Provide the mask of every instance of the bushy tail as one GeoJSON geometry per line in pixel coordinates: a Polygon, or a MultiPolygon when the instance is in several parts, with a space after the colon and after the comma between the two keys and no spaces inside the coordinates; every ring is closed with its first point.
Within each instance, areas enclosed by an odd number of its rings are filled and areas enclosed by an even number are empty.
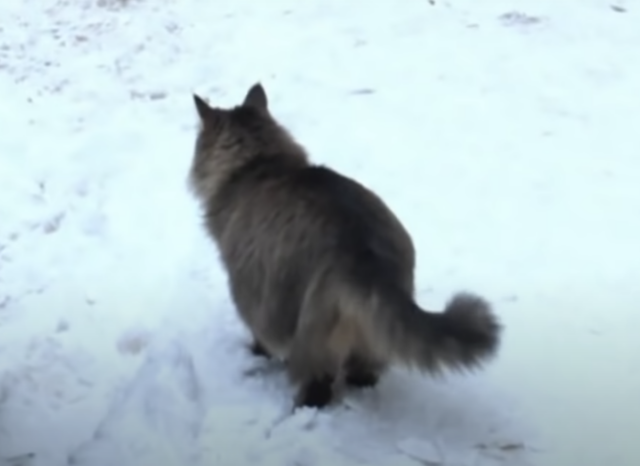
{"type": "Polygon", "coordinates": [[[382,348],[389,358],[407,366],[434,373],[441,373],[444,369],[461,370],[477,369],[497,354],[499,348],[502,326],[492,311],[490,304],[482,298],[470,293],[459,293],[453,296],[442,313],[429,312],[420,308],[410,296],[399,291],[387,290],[378,291],[374,313],[368,313],[370,327],[377,344],[382,344],[382,348]]]}

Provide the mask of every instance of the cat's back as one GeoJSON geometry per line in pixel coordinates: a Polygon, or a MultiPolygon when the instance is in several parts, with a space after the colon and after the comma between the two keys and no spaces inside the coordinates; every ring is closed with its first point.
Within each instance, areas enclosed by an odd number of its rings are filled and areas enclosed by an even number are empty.
{"type": "Polygon", "coordinates": [[[413,246],[409,235],[399,220],[386,204],[373,192],[358,182],[327,167],[315,165],[300,166],[278,158],[265,156],[253,160],[235,173],[221,188],[211,204],[208,221],[218,231],[226,231],[225,237],[243,244],[257,243],[267,248],[272,242],[281,252],[299,250],[303,245],[312,256],[334,253],[370,259],[375,262],[399,259],[413,263],[413,246]]]}
{"type": "Polygon", "coordinates": [[[221,187],[211,203],[212,210],[217,211],[243,209],[254,215],[273,215],[273,211],[322,218],[327,222],[347,225],[351,228],[362,228],[380,226],[395,217],[388,207],[376,194],[358,182],[327,167],[319,165],[303,165],[291,163],[291,159],[270,155],[266,155],[252,160],[236,171],[221,187]]]}

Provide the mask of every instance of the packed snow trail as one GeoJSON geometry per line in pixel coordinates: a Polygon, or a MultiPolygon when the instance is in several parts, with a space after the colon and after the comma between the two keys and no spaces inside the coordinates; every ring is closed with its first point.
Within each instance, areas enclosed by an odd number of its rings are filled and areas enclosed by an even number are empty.
{"type": "Polygon", "coordinates": [[[394,1],[280,0],[272,2],[186,0],[154,2],[73,2],[6,0],[0,6],[0,356],[0,464],[14,466],[271,465],[448,465],[636,466],[640,460],[635,434],[640,429],[640,344],[637,339],[640,217],[639,122],[640,118],[639,15],[635,4],[592,0],[542,1],[394,1]],[[256,80],[265,84],[275,114],[311,152],[312,157],[364,182],[384,198],[412,232],[418,253],[417,288],[420,305],[439,310],[453,292],[465,287],[488,297],[507,325],[500,359],[483,373],[435,380],[394,370],[376,390],[353,394],[333,410],[288,412],[292,391],[280,370],[251,357],[246,350],[247,334],[235,315],[214,246],[204,237],[196,203],[185,186],[197,121],[190,94],[195,91],[219,105],[235,105],[256,80]]]}

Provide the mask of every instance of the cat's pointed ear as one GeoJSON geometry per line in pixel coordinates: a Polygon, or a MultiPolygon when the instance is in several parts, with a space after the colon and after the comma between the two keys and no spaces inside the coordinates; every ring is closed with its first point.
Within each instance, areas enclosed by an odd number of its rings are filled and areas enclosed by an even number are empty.
{"type": "Polygon", "coordinates": [[[251,107],[256,108],[262,110],[268,110],[268,99],[265,91],[262,85],[258,82],[251,87],[248,91],[242,105],[246,107],[251,107]]]}
{"type": "Polygon", "coordinates": [[[202,98],[196,94],[193,94],[193,97],[196,108],[201,121],[204,122],[210,121],[214,115],[214,111],[208,103],[202,98]]]}

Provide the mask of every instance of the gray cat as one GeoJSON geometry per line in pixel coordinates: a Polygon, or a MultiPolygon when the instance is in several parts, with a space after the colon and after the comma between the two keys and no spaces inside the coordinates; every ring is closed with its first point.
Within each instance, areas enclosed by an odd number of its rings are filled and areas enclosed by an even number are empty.
{"type": "Polygon", "coordinates": [[[207,232],[217,244],[229,278],[231,294],[240,316],[252,333],[254,352],[284,360],[292,383],[298,387],[296,406],[324,407],[333,401],[343,386],[373,386],[387,367],[394,363],[437,374],[447,368],[457,370],[478,368],[497,353],[502,327],[486,300],[468,293],[455,294],[442,313],[426,312],[413,300],[415,255],[412,239],[399,220],[377,195],[357,182],[326,167],[311,163],[304,148],[271,116],[264,88],[258,83],[250,88],[242,104],[230,109],[212,107],[196,94],[194,98],[201,125],[189,177],[192,188],[203,207],[207,232]]]}

